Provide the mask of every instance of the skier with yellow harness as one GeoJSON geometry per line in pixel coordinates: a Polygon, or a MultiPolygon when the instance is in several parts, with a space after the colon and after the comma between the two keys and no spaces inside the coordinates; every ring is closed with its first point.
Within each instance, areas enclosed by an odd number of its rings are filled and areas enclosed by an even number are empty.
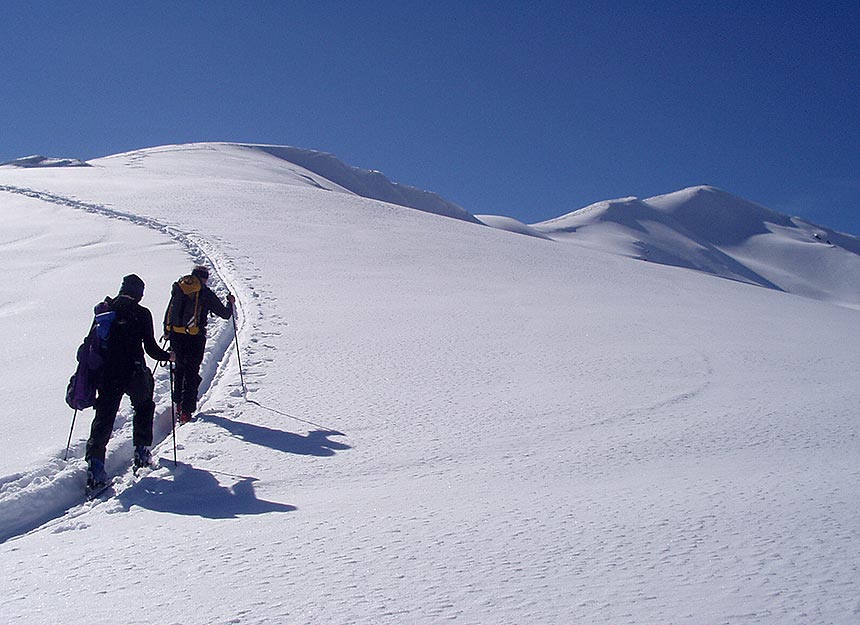
{"type": "Polygon", "coordinates": [[[206,286],[209,276],[209,270],[203,266],[196,266],[190,274],[183,277],[173,284],[170,302],[165,313],[164,323],[165,331],[176,359],[172,400],[176,407],[180,423],[188,423],[197,407],[198,389],[202,380],[199,373],[204,354],[206,342],[206,328],[208,315],[212,313],[224,319],[232,318],[235,298],[231,293],[227,295],[227,306],[223,305],[217,295],[206,286]]]}

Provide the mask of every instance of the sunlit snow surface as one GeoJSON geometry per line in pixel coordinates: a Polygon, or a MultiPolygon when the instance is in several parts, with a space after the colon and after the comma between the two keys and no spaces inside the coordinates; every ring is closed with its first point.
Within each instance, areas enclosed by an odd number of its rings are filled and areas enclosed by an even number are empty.
{"type": "MultiPolygon", "coordinates": [[[[653,262],[608,251],[628,233],[595,228],[588,244],[524,236],[364,198],[310,170],[250,147],[207,144],[146,150],[91,162],[92,168],[0,169],[0,259],[3,263],[0,328],[5,343],[0,492],[1,615],[9,623],[603,623],[856,623],[860,617],[857,543],[860,514],[857,362],[860,312],[844,306],[653,262]],[[231,324],[214,324],[199,418],[176,433],[178,465],[174,467],[166,373],[158,370],[158,469],[135,480],[130,476],[130,433],[124,409],[110,448],[108,468],[119,477],[114,497],[83,505],[83,446],[92,412],[78,414],[69,462],[62,461],[72,415],[61,400],[93,305],[133,270],[148,283],[144,302],[159,320],[172,281],[200,260],[214,267],[216,291],[238,296],[238,354],[231,324]],[[241,356],[247,395],[242,395],[237,356],[241,356]]],[[[764,249],[756,262],[785,267],[764,249]]]]}

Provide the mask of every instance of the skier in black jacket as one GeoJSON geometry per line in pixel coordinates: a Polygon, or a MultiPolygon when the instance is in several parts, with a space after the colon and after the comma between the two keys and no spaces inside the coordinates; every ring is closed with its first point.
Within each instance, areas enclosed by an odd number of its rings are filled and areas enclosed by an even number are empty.
{"type": "Polygon", "coordinates": [[[174,376],[173,399],[181,424],[190,421],[197,407],[199,386],[202,380],[199,373],[204,355],[206,342],[206,330],[208,315],[212,313],[224,319],[232,318],[235,299],[232,294],[227,294],[227,306],[223,305],[217,295],[206,286],[209,276],[209,270],[204,266],[196,266],[190,276],[185,276],[173,285],[170,304],[165,314],[165,331],[176,359],[174,376]]]}
{"type": "Polygon", "coordinates": [[[86,458],[88,462],[88,486],[92,488],[108,482],[104,466],[107,443],[112,433],[116,416],[123,394],[129,395],[134,413],[133,428],[134,460],[135,466],[149,465],[151,461],[150,447],[153,435],[153,418],[155,405],[153,400],[154,384],[153,375],[146,363],[144,352],[154,359],[160,361],[173,360],[173,355],[159,347],[155,339],[151,312],[139,304],[144,292],[144,282],[135,274],[124,276],[118,297],[105,299],[108,309],[116,313],[111,325],[102,377],[99,383],[91,432],[86,448],[86,458]]]}

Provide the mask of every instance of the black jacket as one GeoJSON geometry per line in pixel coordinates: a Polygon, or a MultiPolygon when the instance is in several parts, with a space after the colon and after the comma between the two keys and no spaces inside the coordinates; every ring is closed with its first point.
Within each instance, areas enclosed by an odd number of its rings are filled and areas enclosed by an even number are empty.
{"type": "MultiPolygon", "coordinates": [[[[202,285],[199,295],[200,307],[199,316],[197,320],[197,324],[201,334],[205,335],[205,330],[208,323],[208,317],[210,313],[214,314],[225,320],[230,319],[233,315],[233,306],[230,302],[225,306],[218,297],[209,287],[202,285]]],[[[171,294],[171,299],[182,292],[179,282],[175,282],[172,287],[171,294]]],[[[165,312],[164,320],[165,328],[168,326],[168,318],[170,307],[165,312]]]]}
{"type": "Polygon", "coordinates": [[[111,325],[108,352],[106,356],[105,370],[110,373],[127,374],[137,368],[145,365],[144,352],[157,361],[167,361],[171,355],[159,347],[154,335],[153,322],[151,312],[127,295],[120,295],[113,299],[106,298],[109,309],[117,313],[111,325]]]}
{"type": "Polygon", "coordinates": [[[204,285],[201,291],[201,303],[202,301],[201,313],[199,322],[201,330],[205,330],[209,314],[212,313],[223,319],[230,319],[233,314],[233,306],[230,302],[225,306],[214,292],[204,285]]]}

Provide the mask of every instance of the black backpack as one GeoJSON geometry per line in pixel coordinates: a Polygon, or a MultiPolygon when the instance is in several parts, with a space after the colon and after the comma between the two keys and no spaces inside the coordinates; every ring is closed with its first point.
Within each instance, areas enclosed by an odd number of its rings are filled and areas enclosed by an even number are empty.
{"type": "Polygon", "coordinates": [[[203,286],[199,279],[192,275],[186,275],[174,283],[170,302],[165,315],[165,334],[172,332],[194,336],[200,332],[201,293],[203,286]]]}

